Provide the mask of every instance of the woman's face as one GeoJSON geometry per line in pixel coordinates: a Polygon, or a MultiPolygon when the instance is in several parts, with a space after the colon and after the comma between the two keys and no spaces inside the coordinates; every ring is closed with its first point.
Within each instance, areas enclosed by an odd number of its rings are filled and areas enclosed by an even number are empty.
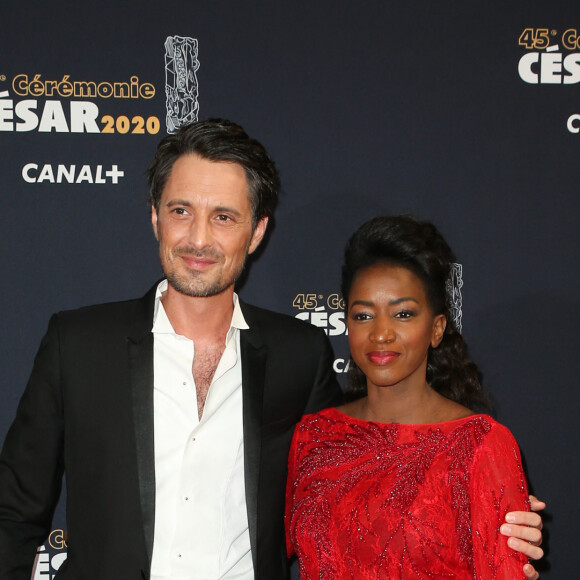
{"type": "Polygon", "coordinates": [[[428,350],[430,346],[436,347],[441,341],[447,320],[443,314],[433,315],[428,303],[422,281],[410,270],[402,266],[378,264],[360,271],[353,282],[348,299],[347,327],[351,356],[367,378],[368,388],[401,386],[422,387],[426,384],[426,371],[428,350]]]}

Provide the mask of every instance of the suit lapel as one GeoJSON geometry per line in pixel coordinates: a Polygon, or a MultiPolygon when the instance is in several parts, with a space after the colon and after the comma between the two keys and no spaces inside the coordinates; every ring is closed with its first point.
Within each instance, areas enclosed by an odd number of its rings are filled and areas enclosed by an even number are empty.
{"type": "Polygon", "coordinates": [[[153,368],[153,333],[151,333],[156,285],[141,301],[134,322],[131,334],[128,338],[128,356],[131,381],[133,412],[139,486],[144,536],[148,556],[150,564],[152,554],[154,530],[155,504],[155,474],[154,441],[153,384],[154,373],[153,368]]]}
{"type": "Polygon", "coordinates": [[[258,494],[261,453],[263,399],[267,350],[261,338],[258,323],[247,313],[247,306],[242,303],[242,310],[250,328],[241,332],[240,337],[242,372],[243,414],[244,460],[245,489],[250,539],[255,571],[257,568],[258,494]]]}

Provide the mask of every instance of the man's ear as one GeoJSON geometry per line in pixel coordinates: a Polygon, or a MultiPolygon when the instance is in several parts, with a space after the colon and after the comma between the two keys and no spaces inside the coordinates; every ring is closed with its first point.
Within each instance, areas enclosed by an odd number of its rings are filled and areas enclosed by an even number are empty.
{"type": "Polygon", "coordinates": [[[249,254],[253,253],[257,248],[261,242],[265,234],[267,227],[268,221],[268,217],[262,217],[258,222],[253,232],[248,249],[249,254]]]}
{"type": "Polygon", "coordinates": [[[154,233],[155,236],[157,240],[159,240],[158,233],[157,225],[158,219],[158,215],[156,210],[154,206],[151,206],[151,221],[154,233]]]}

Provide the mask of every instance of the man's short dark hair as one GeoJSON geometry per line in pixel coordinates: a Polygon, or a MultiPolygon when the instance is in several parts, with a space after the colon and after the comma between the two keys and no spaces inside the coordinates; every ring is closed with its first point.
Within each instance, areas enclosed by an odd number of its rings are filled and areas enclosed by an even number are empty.
{"type": "Polygon", "coordinates": [[[158,212],[163,190],[176,160],[183,155],[194,154],[209,161],[237,163],[244,168],[248,184],[253,226],[263,217],[271,218],[277,203],[280,184],[279,176],[274,163],[263,145],[256,140],[249,137],[242,127],[228,120],[215,118],[182,126],[178,132],[163,139],[158,147],[153,160],[146,173],[149,185],[149,202],[158,212]]]}

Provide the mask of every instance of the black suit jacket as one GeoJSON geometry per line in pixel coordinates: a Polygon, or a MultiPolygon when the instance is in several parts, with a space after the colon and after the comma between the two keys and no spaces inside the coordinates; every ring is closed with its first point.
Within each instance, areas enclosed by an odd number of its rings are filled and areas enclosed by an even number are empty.
{"type": "MultiPolygon", "coordinates": [[[[95,306],[53,315],[39,349],[31,376],[0,456],[0,580],[28,580],[37,547],[46,539],[60,491],[63,471],[66,477],[67,501],[68,557],[56,576],[60,580],[140,580],[149,578],[154,529],[155,485],[153,425],[153,341],[152,326],[155,286],[143,299],[95,306]]],[[[338,403],[341,396],[332,368],[332,351],[324,332],[299,320],[241,303],[243,314],[250,328],[241,332],[245,480],[250,538],[256,578],[270,580],[288,578],[283,521],[287,455],[294,426],[302,415],[338,403]]]]}

